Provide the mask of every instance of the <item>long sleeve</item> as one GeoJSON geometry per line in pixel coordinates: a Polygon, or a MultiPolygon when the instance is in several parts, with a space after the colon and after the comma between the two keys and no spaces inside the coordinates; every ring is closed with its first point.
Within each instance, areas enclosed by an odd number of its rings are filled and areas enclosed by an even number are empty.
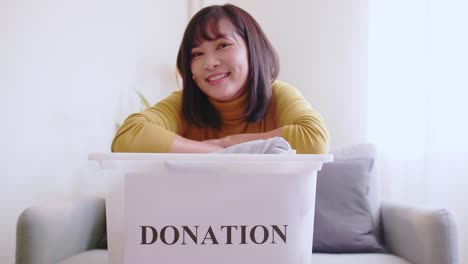
{"type": "Polygon", "coordinates": [[[176,134],[181,134],[182,126],[180,115],[182,98],[180,91],[173,93],[168,97],[154,106],[143,111],[129,116],[117,132],[112,143],[111,151],[116,152],[149,152],[166,153],[170,150],[176,134]]]}
{"type": "Polygon", "coordinates": [[[322,118],[318,112],[312,109],[310,105],[296,89],[285,83],[276,81],[273,86],[273,95],[275,107],[275,118],[278,126],[283,128],[281,136],[287,140],[294,149],[300,154],[320,154],[328,152],[329,144],[329,137],[328,130],[322,118]]]}

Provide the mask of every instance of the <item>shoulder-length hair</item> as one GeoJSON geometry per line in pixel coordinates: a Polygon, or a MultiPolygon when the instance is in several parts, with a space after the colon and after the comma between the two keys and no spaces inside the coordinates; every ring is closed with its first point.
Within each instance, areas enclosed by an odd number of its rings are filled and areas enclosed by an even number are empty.
{"type": "Polygon", "coordinates": [[[217,129],[221,128],[221,121],[218,113],[214,107],[192,78],[191,65],[191,49],[205,40],[211,41],[224,36],[218,28],[220,20],[225,19],[230,23],[231,29],[245,41],[248,51],[249,73],[247,83],[248,94],[247,107],[244,116],[244,121],[251,122],[256,122],[262,119],[265,115],[271,99],[271,84],[277,78],[279,71],[279,60],[277,54],[261,28],[252,16],[242,9],[229,3],[221,6],[217,5],[204,8],[197,13],[190,21],[185,31],[177,56],[177,70],[182,79],[183,86],[182,111],[183,116],[188,122],[200,127],[211,126],[217,129]]]}

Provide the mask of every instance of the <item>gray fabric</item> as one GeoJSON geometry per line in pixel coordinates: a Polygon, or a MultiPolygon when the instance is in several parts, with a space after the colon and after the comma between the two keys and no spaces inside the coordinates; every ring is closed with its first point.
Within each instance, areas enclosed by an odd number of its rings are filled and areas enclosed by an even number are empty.
{"type": "Polygon", "coordinates": [[[100,198],[90,198],[74,201],[62,202],[40,207],[32,207],[25,210],[20,216],[17,223],[16,264],[45,264],[56,263],[61,260],[90,249],[94,247],[103,235],[105,223],[105,206],[104,199],[100,198]]]}
{"type": "Polygon", "coordinates": [[[281,137],[275,137],[268,139],[251,141],[231,146],[222,150],[214,152],[212,153],[225,154],[296,154],[295,150],[292,150],[289,144],[286,140],[281,137]]]}
{"type": "Polygon", "coordinates": [[[108,262],[108,252],[107,250],[103,250],[95,249],[96,250],[92,250],[81,253],[65,260],[58,263],[59,264],[107,264],[108,262]]]}
{"type": "Polygon", "coordinates": [[[314,253],[312,256],[312,264],[411,264],[403,259],[394,255],[373,253],[361,254],[334,254],[314,253]]]}
{"type": "Polygon", "coordinates": [[[380,222],[380,184],[379,177],[377,169],[379,168],[379,158],[375,145],[367,143],[363,143],[361,144],[348,145],[339,147],[335,147],[330,150],[330,154],[334,156],[335,161],[355,159],[367,158],[373,160],[373,165],[369,174],[370,176],[368,197],[370,208],[372,214],[373,232],[379,242],[382,242],[382,238],[380,222]]]}
{"type": "Polygon", "coordinates": [[[385,201],[382,205],[382,223],[384,230],[384,237],[387,245],[390,251],[410,261],[415,264],[456,264],[460,263],[457,232],[453,215],[444,209],[430,209],[418,207],[405,206],[385,201]]]}
{"type": "Polygon", "coordinates": [[[372,231],[372,218],[368,198],[368,192],[370,176],[370,172],[373,164],[373,160],[368,158],[363,159],[345,160],[324,164],[322,170],[318,172],[317,183],[315,218],[313,248],[313,252],[339,253],[385,252],[383,248],[377,241],[372,231]]]}

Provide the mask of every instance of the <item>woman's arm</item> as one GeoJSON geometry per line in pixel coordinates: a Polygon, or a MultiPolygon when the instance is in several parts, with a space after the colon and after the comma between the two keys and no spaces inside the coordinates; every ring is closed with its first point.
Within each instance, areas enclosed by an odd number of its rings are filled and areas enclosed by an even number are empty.
{"type": "Polygon", "coordinates": [[[275,129],[267,132],[261,133],[251,133],[231,135],[220,139],[205,140],[203,142],[216,145],[225,148],[242,143],[255,140],[266,139],[281,136],[282,130],[281,126],[280,128],[275,129]]]}
{"type": "Polygon", "coordinates": [[[320,115],[317,111],[313,110],[309,103],[303,97],[300,92],[288,84],[279,81],[275,81],[272,88],[272,97],[274,113],[278,128],[264,133],[240,134],[228,136],[220,139],[206,140],[204,142],[224,147],[227,147],[249,141],[264,139],[280,136],[284,138],[298,154],[314,154],[327,153],[329,146],[329,137],[328,130],[320,115]]]}
{"type": "Polygon", "coordinates": [[[300,92],[288,84],[283,82],[275,81],[272,88],[272,96],[275,112],[275,117],[278,127],[282,127],[281,136],[289,142],[292,148],[296,150],[298,154],[320,154],[328,152],[330,139],[327,127],[320,114],[311,107],[309,103],[304,98],[300,92]]]}
{"type": "Polygon", "coordinates": [[[205,153],[219,150],[223,147],[212,144],[187,139],[181,136],[183,128],[180,116],[181,100],[181,92],[175,92],[164,100],[140,113],[134,114],[128,117],[116,133],[112,145],[112,152],[147,152],[166,153],[170,152],[175,153],[205,153]]]}
{"type": "Polygon", "coordinates": [[[188,139],[178,135],[176,135],[174,139],[171,147],[169,151],[171,153],[207,153],[220,150],[224,148],[222,146],[207,142],[201,142],[193,140],[188,139]]]}

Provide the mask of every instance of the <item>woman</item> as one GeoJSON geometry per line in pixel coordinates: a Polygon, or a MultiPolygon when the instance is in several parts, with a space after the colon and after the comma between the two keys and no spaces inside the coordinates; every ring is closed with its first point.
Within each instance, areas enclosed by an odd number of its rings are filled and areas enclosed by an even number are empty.
{"type": "Polygon", "coordinates": [[[183,84],[183,90],[172,93],[169,97],[144,111],[130,116],[119,129],[112,144],[112,151],[117,152],[206,153],[220,150],[244,142],[281,136],[299,153],[324,153],[328,151],[329,138],[327,129],[319,114],[312,109],[299,92],[286,83],[275,81],[279,70],[279,62],[275,51],[258,24],[247,12],[233,5],[227,4],[222,6],[210,6],[199,11],[191,20],[186,28],[177,58],[177,68],[183,84]]]}

